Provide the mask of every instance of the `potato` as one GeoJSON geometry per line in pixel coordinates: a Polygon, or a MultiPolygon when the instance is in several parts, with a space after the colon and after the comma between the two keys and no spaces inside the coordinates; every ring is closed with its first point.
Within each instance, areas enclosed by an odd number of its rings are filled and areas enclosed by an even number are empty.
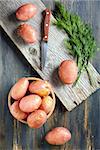
{"type": "Polygon", "coordinates": [[[20,99],[25,95],[29,85],[29,83],[28,79],[24,77],[24,78],[19,79],[12,88],[11,91],[11,97],[16,100],[19,100],[20,99]]]}
{"type": "Polygon", "coordinates": [[[45,96],[42,100],[42,105],[41,103],[40,109],[44,110],[47,114],[51,111],[53,103],[53,99],[49,96],[45,96]]]}
{"type": "Polygon", "coordinates": [[[33,94],[26,96],[21,99],[19,105],[20,109],[24,112],[28,112],[26,113],[32,112],[40,107],[42,100],[40,96],[33,94]]]}
{"type": "Polygon", "coordinates": [[[47,117],[46,113],[42,110],[36,110],[36,111],[30,114],[27,119],[27,124],[28,122],[29,127],[34,128],[39,128],[46,122],[47,118],[47,117]]]}
{"type": "Polygon", "coordinates": [[[27,117],[27,113],[21,111],[19,107],[19,101],[16,101],[11,105],[10,110],[11,113],[14,117],[15,118],[18,120],[21,120],[26,118],[27,117]]]}
{"type": "Polygon", "coordinates": [[[30,3],[27,3],[23,5],[17,9],[16,14],[16,18],[20,20],[25,21],[33,17],[36,13],[37,12],[37,8],[34,4],[30,3]]]}
{"type": "Polygon", "coordinates": [[[47,134],[45,137],[45,139],[49,144],[56,145],[60,145],[64,144],[71,139],[71,134],[67,128],[61,127],[57,127],[53,129],[49,132],[47,134]]]}
{"type": "Polygon", "coordinates": [[[36,31],[31,25],[27,24],[23,23],[25,24],[21,24],[17,29],[17,34],[27,43],[35,43],[37,40],[37,35],[36,31]]]}
{"type": "Polygon", "coordinates": [[[32,93],[38,94],[40,96],[46,96],[50,94],[50,87],[49,89],[50,86],[48,82],[46,81],[41,80],[39,81],[33,81],[29,86],[29,91],[32,93]]]}
{"type": "Polygon", "coordinates": [[[62,82],[66,84],[70,84],[74,83],[77,78],[78,68],[75,62],[76,61],[70,60],[67,60],[63,61],[60,65],[59,70],[58,74],[59,72],[59,76],[62,82]]]}

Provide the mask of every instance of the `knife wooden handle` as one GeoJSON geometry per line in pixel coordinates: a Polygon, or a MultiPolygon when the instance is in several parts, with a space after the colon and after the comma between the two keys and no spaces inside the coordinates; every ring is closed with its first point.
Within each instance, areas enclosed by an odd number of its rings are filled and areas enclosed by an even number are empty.
{"type": "Polygon", "coordinates": [[[45,12],[44,22],[44,26],[43,37],[43,41],[47,41],[46,42],[48,41],[48,36],[50,23],[50,19],[51,11],[47,8],[46,10],[45,8],[44,14],[45,12]]]}

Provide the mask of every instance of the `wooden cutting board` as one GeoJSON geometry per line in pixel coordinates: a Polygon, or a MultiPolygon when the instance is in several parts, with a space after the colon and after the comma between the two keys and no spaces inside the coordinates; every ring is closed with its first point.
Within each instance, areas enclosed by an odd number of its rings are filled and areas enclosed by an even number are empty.
{"type": "MultiPolygon", "coordinates": [[[[27,60],[38,73],[43,79],[48,80],[53,86],[56,94],[60,100],[67,109],[69,111],[70,111],[78,105],[100,87],[99,83],[100,81],[100,76],[99,74],[90,63],[89,66],[92,76],[94,77],[95,83],[94,87],[91,86],[88,79],[87,73],[85,72],[82,74],[80,79],[78,83],[75,87],[72,87],[72,85],[64,85],[59,81],[57,70],[59,65],[63,60],[73,58],[68,53],[65,48],[63,42],[64,38],[66,38],[66,34],[60,31],[54,26],[51,23],[50,30],[48,46],[48,56],[47,60],[48,60],[45,68],[43,72],[40,69],[40,47],[41,31],[40,33],[42,15],[41,14],[45,7],[41,0],[31,0],[29,1],[37,5],[38,9],[38,14],[27,22],[28,23],[35,27],[38,32],[38,40],[37,44],[33,44],[29,45],[24,43],[23,40],[18,37],[17,38],[16,31],[15,33],[17,27],[21,22],[16,19],[15,14],[16,9],[22,4],[23,4],[23,0],[3,0],[1,1],[0,2],[0,24],[5,31],[18,48],[27,60]]],[[[51,20],[53,21],[55,17],[51,16],[51,20]]]]}

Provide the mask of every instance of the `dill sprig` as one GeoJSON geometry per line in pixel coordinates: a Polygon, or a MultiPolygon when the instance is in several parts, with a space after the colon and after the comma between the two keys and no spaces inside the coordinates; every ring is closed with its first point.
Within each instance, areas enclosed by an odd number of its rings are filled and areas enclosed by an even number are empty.
{"type": "Polygon", "coordinates": [[[91,80],[91,75],[89,73],[88,69],[87,69],[89,61],[92,57],[96,51],[96,43],[93,36],[92,31],[92,30],[88,24],[84,23],[80,17],[81,16],[76,15],[72,13],[68,12],[62,4],[58,2],[57,4],[56,2],[56,10],[54,14],[55,18],[56,18],[56,22],[54,23],[59,29],[63,29],[67,34],[69,38],[68,39],[66,38],[64,42],[66,47],[70,52],[76,59],[79,71],[78,73],[78,77],[76,81],[77,82],[80,77],[80,76],[84,69],[85,70],[86,70],[89,77],[90,83],[92,83],[91,80]]]}

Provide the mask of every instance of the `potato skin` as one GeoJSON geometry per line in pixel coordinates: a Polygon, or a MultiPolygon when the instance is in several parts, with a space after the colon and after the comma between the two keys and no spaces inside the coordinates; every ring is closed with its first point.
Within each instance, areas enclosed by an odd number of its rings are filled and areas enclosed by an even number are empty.
{"type": "Polygon", "coordinates": [[[53,129],[49,132],[47,134],[45,137],[45,139],[49,144],[56,145],[63,145],[64,144],[71,139],[71,135],[70,131],[66,128],[62,127],[57,127],[53,129]]]}
{"type": "Polygon", "coordinates": [[[70,60],[66,60],[64,61],[60,64],[60,65],[58,73],[61,80],[64,84],[70,84],[74,83],[77,78],[78,68],[75,62],[76,61],[70,60]]]}
{"type": "Polygon", "coordinates": [[[44,110],[47,114],[51,111],[53,103],[53,99],[49,96],[45,96],[42,100],[42,105],[41,103],[40,109],[44,110]]]}
{"type": "Polygon", "coordinates": [[[11,91],[11,97],[16,100],[19,100],[20,99],[25,95],[29,85],[29,83],[28,79],[24,77],[24,78],[19,79],[12,88],[11,91]]]}
{"type": "Polygon", "coordinates": [[[28,122],[29,127],[34,128],[39,128],[46,122],[47,118],[47,117],[46,113],[42,110],[38,110],[40,109],[37,110],[29,115],[27,119],[27,124],[28,122]]]}
{"type": "Polygon", "coordinates": [[[32,112],[39,108],[41,104],[42,100],[41,97],[35,94],[31,94],[31,95],[26,96],[21,99],[19,105],[20,109],[24,112],[28,112],[26,113],[32,112]]]}
{"type": "Polygon", "coordinates": [[[34,81],[36,82],[33,81],[29,86],[29,91],[32,93],[38,94],[40,96],[46,96],[50,94],[50,92],[49,83],[46,81],[40,80],[42,81],[34,81]]]}
{"type": "Polygon", "coordinates": [[[67,128],[61,127],[57,127],[53,129],[49,132],[47,134],[45,137],[45,139],[49,144],[56,145],[60,145],[64,144],[71,139],[71,134],[67,128]]]}
{"type": "Polygon", "coordinates": [[[26,118],[28,114],[24,112],[21,111],[19,107],[19,101],[16,101],[11,105],[10,110],[11,113],[14,117],[15,118],[18,120],[21,120],[26,118]]]}
{"type": "Polygon", "coordinates": [[[37,35],[36,30],[30,25],[25,23],[20,25],[19,26],[17,29],[17,34],[27,43],[35,43],[37,40],[37,35]]]}
{"type": "Polygon", "coordinates": [[[37,7],[33,4],[31,3],[27,3],[23,5],[16,10],[16,17],[18,20],[25,21],[33,17],[33,15],[34,17],[37,11],[37,7]]]}

